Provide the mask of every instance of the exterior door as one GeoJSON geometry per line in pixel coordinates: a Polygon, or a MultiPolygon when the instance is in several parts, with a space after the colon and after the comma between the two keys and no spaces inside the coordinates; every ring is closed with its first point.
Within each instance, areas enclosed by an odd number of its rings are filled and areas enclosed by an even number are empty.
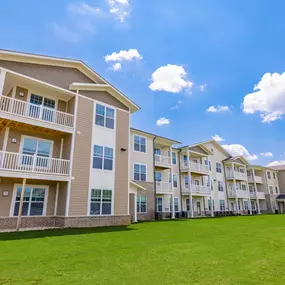
{"type": "Polygon", "coordinates": [[[234,206],[234,202],[231,202],[231,211],[234,211],[235,210],[234,206]]]}
{"type": "Polygon", "coordinates": [[[199,202],[197,202],[197,212],[198,216],[201,216],[201,203],[199,202]]]}

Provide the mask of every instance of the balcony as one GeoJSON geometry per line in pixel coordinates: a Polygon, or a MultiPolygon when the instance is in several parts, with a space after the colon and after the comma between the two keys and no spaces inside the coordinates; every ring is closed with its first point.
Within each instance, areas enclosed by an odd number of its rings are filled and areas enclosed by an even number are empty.
{"type": "Polygon", "coordinates": [[[250,183],[254,183],[255,182],[261,184],[263,184],[263,180],[262,177],[258,176],[253,176],[255,177],[251,176],[248,176],[248,182],[250,183]]]}
{"type": "Polygon", "coordinates": [[[165,167],[169,168],[167,167],[171,167],[171,158],[167,156],[155,155],[155,166],[165,167]]]}
{"type": "Polygon", "coordinates": [[[265,199],[265,194],[264,192],[252,191],[254,192],[250,192],[250,198],[257,199],[265,199]]]}
{"type": "Polygon", "coordinates": [[[54,180],[60,180],[65,181],[69,178],[70,170],[70,161],[68,160],[54,158],[35,156],[37,155],[25,155],[27,154],[0,151],[0,176],[13,177],[35,178],[54,180]]]}
{"type": "MultiPolygon", "coordinates": [[[[205,196],[211,195],[211,190],[209,186],[197,185],[192,184],[191,187],[191,189],[192,195],[205,196]]],[[[182,194],[184,195],[188,195],[190,194],[190,190],[188,185],[184,185],[182,188],[182,194]]]]}
{"type": "Polygon", "coordinates": [[[243,180],[247,180],[248,179],[246,173],[239,172],[235,171],[234,172],[230,171],[227,171],[226,174],[226,178],[229,179],[243,180]]]}
{"type": "Polygon", "coordinates": [[[156,193],[159,194],[172,194],[173,190],[172,192],[172,187],[171,183],[167,182],[156,181],[156,193]]]}
{"type": "Polygon", "coordinates": [[[48,128],[54,129],[60,131],[65,131],[71,133],[73,132],[74,124],[74,115],[59,111],[39,105],[32,104],[27,102],[15,99],[5,96],[0,96],[0,117],[8,120],[20,122],[43,127],[48,128]]]}
{"type": "Polygon", "coordinates": [[[249,198],[249,192],[244,190],[238,189],[236,190],[238,191],[236,191],[232,189],[228,191],[228,197],[231,198],[249,198]]]}
{"type": "Polygon", "coordinates": [[[191,161],[183,161],[181,169],[185,171],[185,170],[189,170],[193,172],[198,172],[198,173],[202,172],[205,173],[209,173],[209,167],[206,165],[200,164],[202,163],[198,163],[191,161]]]}

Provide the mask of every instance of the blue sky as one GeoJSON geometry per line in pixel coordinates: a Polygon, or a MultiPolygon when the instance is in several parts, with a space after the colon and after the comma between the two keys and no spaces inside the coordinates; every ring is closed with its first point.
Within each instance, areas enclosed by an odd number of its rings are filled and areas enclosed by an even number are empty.
{"type": "Polygon", "coordinates": [[[178,140],[185,144],[207,140],[216,135],[225,140],[220,143],[228,145],[228,149],[236,153],[244,154],[253,162],[265,165],[270,162],[284,160],[285,124],[283,117],[285,113],[285,72],[285,31],[284,18],[285,2],[280,0],[271,1],[243,0],[236,1],[222,0],[202,0],[198,1],[184,0],[88,0],[84,1],[32,0],[27,1],[11,0],[0,2],[0,48],[65,57],[77,58],[83,60],[143,108],[132,116],[132,126],[178,140]],[[157,121],[164,117],[169,124],[157,125],[157,121]],[[220,110],[219,106],[224,106],[221,112],[206,112],[211,105],[211,110],[220,110]],[[267,153],[273,156],[265,156],[260,153],[267,153]],[[259,83],[258,87],[254,92],[254,86],[259,83]],[[243,107],[244,97],[247,103],[243,107]],[[171,109],[178,104],[176,110],[171,109]]]}

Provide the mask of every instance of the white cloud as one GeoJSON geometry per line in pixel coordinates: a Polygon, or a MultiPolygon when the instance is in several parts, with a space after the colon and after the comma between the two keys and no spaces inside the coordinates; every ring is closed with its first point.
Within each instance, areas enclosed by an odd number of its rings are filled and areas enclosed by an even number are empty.
{"type": "Polygon", "coordinates": [[[176,105],[172,107],[171,106],[171,110],[176,110],[180,109],[182,102],[183,101],[178,101],[176,105]]]}
{"type": "Polygon", "coordinates": [[[161,118],[157,120],[156,125],[159,126],[166,125],[170,124],[170,123],[169,119],[165,118],[166,117],[161,117],[161,118]]]}
{"type": "Polygon", "coordinates": [[[272,152],[263,152],[265,153],[260,153],[262,156],[267,157],[273,157],[273,156],[272,152]]]}
{"type": "Polygon", "coordinates": [[[212,136],[212,140],[213,139],[218,142],[221,142],[226,140],[220,137],[220,136],[216,134],[217,135],[212,136]]]}
{"type": "Polygon", "coordinates": [[[105,56],[105,61],[108,62],[114,62],[131,61],[144,59],[143,58],[142,54],[141,56],[137,49],[130,49],[128,50],[122,50],[117,53],[118,52],[113,52],[112,54],[108,55],[105,56]]]}
{"type": "Polygon", "coordinates": [[[246,159],[250,161],[250,160],[254,160],[258,159],[257,155],[253,154],[250,154],[247,149],[243,146],[239,144],[232,144],[230,145],[221,145],[233,156],[242,156],[246,159]]]}
{"type": "Polygon", "coordinates": [[[122,23],[126,20],[124,19],[129,16],[131,11],[129,3],[129,0],[108,0],[109,9],[109,13],[112,15],[122,23]]]}
{"type": "Polygon", "coordinates": [[[84,3],[76,4],[73,3],[69,4],[67,8],[69,12],[73,13],[82,14],[86,14],[95,15],[102,12],[100,8],[84,3]]]}
{"type": "Polygon", "coordinates": [[[268,167],[275,166],[284,165],[285,164],[285,160],[280,160],[282,161],[275,161],[271,162],[268,164],[267,165],[268,167]]]}
{"type": "Polygon", "coordinates": [[[188,89],[188,90],[192,87],[193,83],[191,81],[187,81],[186,77],[187,75],[186,71],[184,70],[183,66],[178,66],[169,64],[165,66],[162,66],[152,73],[152,82],[149,87],[152,91],[163,91],[175,93],[179,93],[180,92],[184,89],[188,89]]]}
{"type": "Polygon", "coordinates": [[[120,71],[122,67],[121,64],[122,63],[115,63],[115,65],[114,63],[112,67],[113,71],[120,71]]]}
{"type": "Polygon", "coordinates": [[[207,112],[218,113],[225,112],[229,112],[230,110],[231,109],[227,106],[211,106],[205,111],[207,112]]]}
{"type": "Polygon", "coordinates": [[[280,74],[278,73],[265,73],[257,85],[254,86],[254,92],[247,94],[244,98],[243,105],[243,109],[244,113],[249,114],[260,113],[261,118],[263,123],[268,123],[282,118],[285,113],[285,73],[280,74]]]}
{"type": "Polygon", "coordinates": [[[207,85],[205,84],[203,84],[199,86],[199,90],[202,92],[206,91],[207,85]]]}

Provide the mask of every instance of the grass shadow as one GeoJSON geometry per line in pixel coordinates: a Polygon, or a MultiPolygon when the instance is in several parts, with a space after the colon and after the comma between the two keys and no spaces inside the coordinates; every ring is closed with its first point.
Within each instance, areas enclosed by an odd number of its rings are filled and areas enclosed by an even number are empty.
{"type": "Polygon", "coordinates": [[[12,232],[0,233],[0,241],[22,240],[23,239],[34,239],[52,237],[68,236],[75,235],[97,234],[114,232],[118,232],[131,231],[136,230],[136,229],[128,227],[129,226],[118,226],[116,227],[108,227],[86,228],[75,228],[57,229],[37,230],[33,230],[16,232],[12,232]]]}

